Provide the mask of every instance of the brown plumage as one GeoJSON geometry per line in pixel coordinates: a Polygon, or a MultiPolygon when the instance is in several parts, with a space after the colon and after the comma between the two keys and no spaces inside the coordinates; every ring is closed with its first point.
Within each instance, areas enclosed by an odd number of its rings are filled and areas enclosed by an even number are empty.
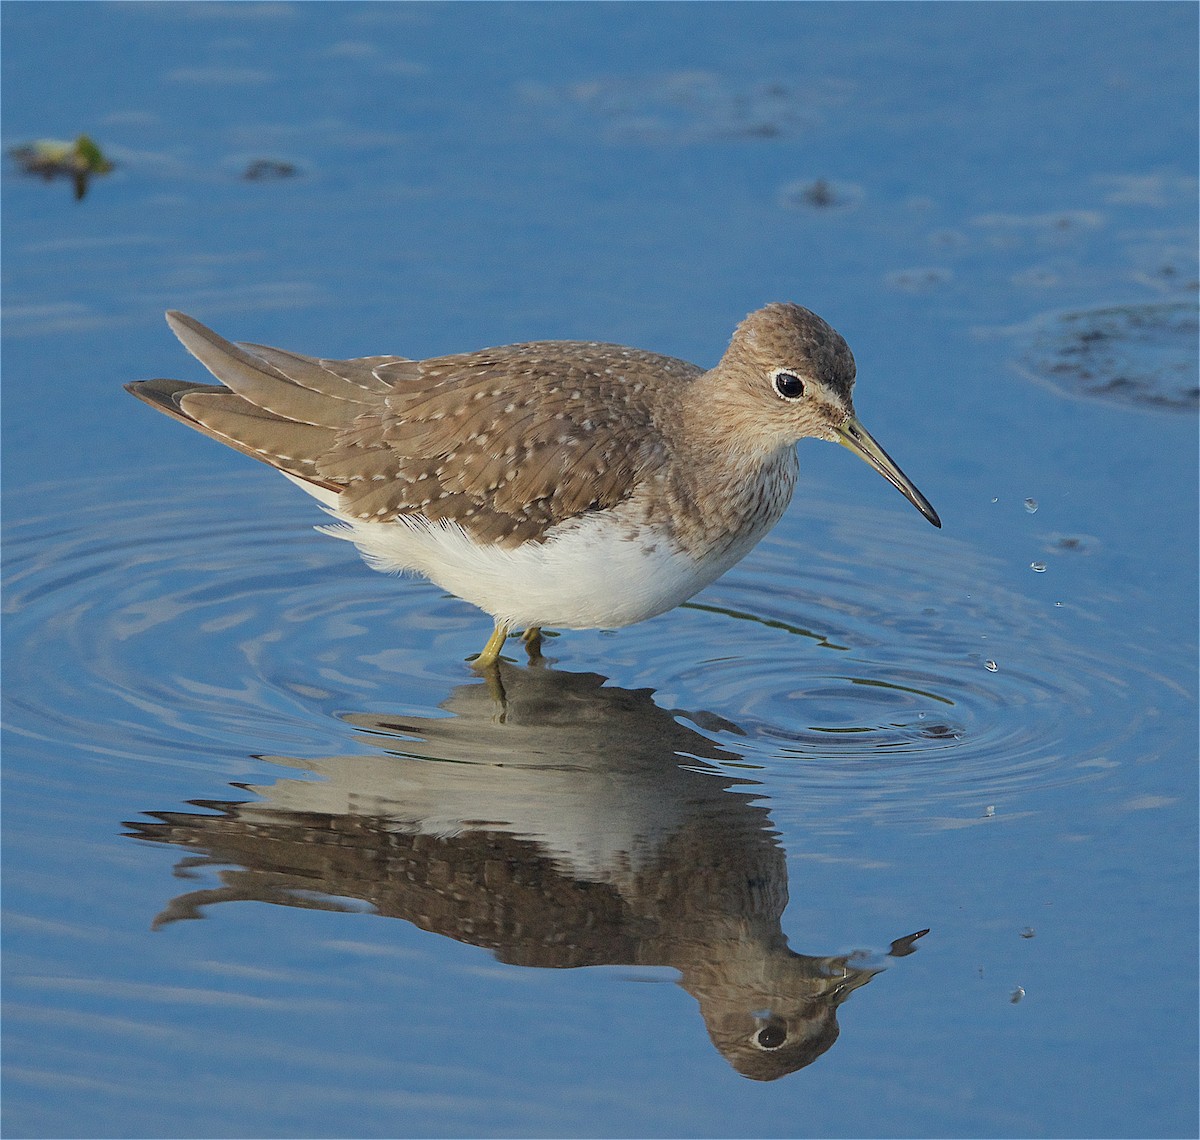
{"type": "Polygon", "coordinates": [[[618,345],[590,342],[532,342],[416,361],[392,355],[328,361],[254,344],[234,345],[181,312],[168,313],[168,323],[185,346],[222,384],[153,380],[126,386],[140,400],[296,479],[340,519],[371,564],[389,570],[416,570],[494,615],[497,629],[483,659],[493,661],[511,626],[615,627],[650,617],[682,602],[741,558],[781,516],[794,490],[797,468],[793,444],[807,436],[843,443],[883,473],[934,525],[941,525],[931,506],[858,422],[853,409],[854,360],[843,338],[819,317],[798,305],[775,303],[749,315],[738,327],[722,360],[710,371],[676,359],[618,345]]]}
{"type": "Polygon", "coordinates": [[[226,387],[159,379],[126,385],[130,393],[240,451],[340,496],[339,509],[354,517],[383,523],[406,515],[456,523],[478,541],[509,546],[543,539],[548,528],[584,513],[614,507],[665,457],[663,387],[689,384],[704,370],[676,359],[614,345],[576,342],[535,342],[417,361],[389,355],[334,362],[252,344],[233,345],[190,317],[172,311],[167,320],[184,344],[226,387]]]}

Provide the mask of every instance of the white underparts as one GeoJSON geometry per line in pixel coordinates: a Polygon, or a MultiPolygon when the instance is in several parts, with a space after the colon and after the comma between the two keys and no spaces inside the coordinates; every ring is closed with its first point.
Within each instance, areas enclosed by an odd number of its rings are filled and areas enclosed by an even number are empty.
{"type": "Polygon", "coordinates": [[[341,525],[318,528],[325,533],[353,542],[370,566],[384,572],[416,572],[514,628],[541,626],[570,629],[617,628],[660,614],[676,606],[724,573],[754,545],[763,533],[746,534],[714,556],[699,561],[670,540],[665,533],[634,524],[622,509],[581,516],[553,528],[544,542],[527,542],[512,549],[476,542],[459,525],[413,517],[385,522],[357,520],[338,511],[336,494],[288,476],[324,504],[341,525]]]}

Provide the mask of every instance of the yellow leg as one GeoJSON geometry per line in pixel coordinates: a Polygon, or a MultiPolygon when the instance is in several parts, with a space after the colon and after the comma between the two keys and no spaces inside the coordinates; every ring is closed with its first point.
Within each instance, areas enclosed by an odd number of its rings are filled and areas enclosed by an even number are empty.
{"type": "Polygon", "coordinates": [[[482,651],[474,660],[473,665],[477,668],[489,668],[495,664],[499,657],[505,642],[508,636],[510,627],[506,624],[497,623],[492,634],[482,651]]]}
{"type": "Polygon", "coordinates": [[[541,659],[541,649],[542,639],[540,627],[530,627],[523,632],[522,637],[530,662],[541,659]]]}

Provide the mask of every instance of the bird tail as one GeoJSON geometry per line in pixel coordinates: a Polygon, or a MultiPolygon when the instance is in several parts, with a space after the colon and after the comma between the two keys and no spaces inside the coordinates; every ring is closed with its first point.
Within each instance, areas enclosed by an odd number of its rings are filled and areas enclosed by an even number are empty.
{"type": "Polygon", "coordinates": [[[341,485],[322,476],[318,466],[319,458],[333,448],[339,434],[361,414],[379,407],[391,387],[371,370],[376,358],[347,361],[319,360],[264,346],[233,344],[184,313],[167,312],[167,322],[183,344],[221,383],[212,385],[163,378],[129,383],[125,389],[151,406],[189,426],[300,481],[328,491],[341,491],[341,485]]]}

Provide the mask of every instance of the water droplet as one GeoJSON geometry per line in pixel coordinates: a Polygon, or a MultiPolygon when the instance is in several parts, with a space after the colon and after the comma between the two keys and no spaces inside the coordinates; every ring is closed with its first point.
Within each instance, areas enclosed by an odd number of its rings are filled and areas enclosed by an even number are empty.
{"type": "Polygon", "coordinates": [[[1011,1004],[1018,1004],[1025,996],[1025,992],[1024,988],[1018,985],[1012,992],[1009,999],[1011,1004]]]}
{"type": "Polygon", "coordinates": [[[994,660],[988,659],[985,664],[985,668],[991,672],[996,672],[998,669],[998,664],[994,660]]]}
{"type": "Polygon", "coordinates": [[[1031,514],[1036,513],[1039,504],[1034,498],[1026,498],[1024,501],[1024,506],[1027,512],[1031,514]]]}
{"type": "Polygon", "coordinates": [[[1032,570],[1037,573],[1044,573],[1047,569],[1047,563],[1040,561],[1035,561],[1030,564],[1032,570]]]}

